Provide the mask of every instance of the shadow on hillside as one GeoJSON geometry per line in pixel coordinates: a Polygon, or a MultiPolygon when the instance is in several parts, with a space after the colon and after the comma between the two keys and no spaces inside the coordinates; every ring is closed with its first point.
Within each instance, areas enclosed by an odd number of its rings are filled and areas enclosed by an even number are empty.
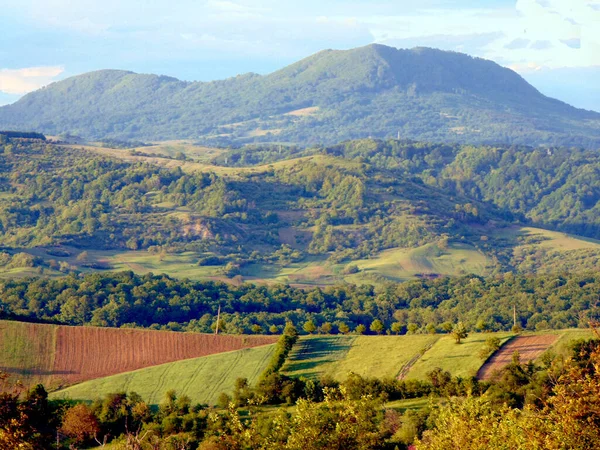
{"type": "MultiPolygon", "coordinates": [[[[321,365],[335,362],[341,359],[351,349],[353,338],[345,337],[329,336],[331,337],[318,337],[300,341],[297,348],[292,354],[285,370],[290,372],[299,371],[305,371],[314,369],[321,365]]],[[[308,376],[314,376],[318,374],[317,370],[305,374],[308,376]]]]}
{"type": "Polygon", "coordinates": [[[10,367],[0,367],[0,371],[4,372],[8,374],[16,374],[20,375],[33,376],[35,375],[39,376],[62,375],[68,375],[78,373],[74,371],[61,370],[53,371],[38,369],[29,369],[10,367]]]}

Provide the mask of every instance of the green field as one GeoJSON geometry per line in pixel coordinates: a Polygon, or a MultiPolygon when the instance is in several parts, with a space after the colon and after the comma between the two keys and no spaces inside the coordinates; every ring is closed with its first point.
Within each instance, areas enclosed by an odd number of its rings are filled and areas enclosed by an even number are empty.
{"type": "Polygon", "coordinates": [[[432,274],[456,276],[472,273],[472,274],[485,275],[488,271],[487,267],[491,262],[485,255],[471,246],[463,244],[451,244],[447,249],[441,249],[437,244],[428,244],[417,248],[409,249],[397,248],[381,252],[376,258],[355,261],[362,273],[348,278],[348,282],[370,273],[374,273],[395,281],[403,281],[414,278],[416,274],[432,274]]]}
{"type": "MultiPolygon", "coordinates": [[[[478,355],[490,336],[498,337],[504,343],[515,334],[508,332],[497,333],[472,333],[458,345],[451,336],[441,334],[431,335],[373,336],[306,336],[301,338],[293,350],[283,370],[287,375],[314,378],[327,375],[342,382],[351,371],[362,376],[378,377],[397,377],[401,375],[405,378],[425,379],[428,372],[438,367],[456,376],[466,377],[474,376],[485,361],[478,355]]],[[[556,334],[560,336],[551,349],[555,353],[568,355],[568,343],[574,339],[592,337],[591,330],[552,330],[527,334],[556,334]]]]}
{"type": "MultiPolygon", "coordinates": [[[[0,325],[0,369],[10,374],[18,373],[18,379],[25,385],[31,385],[37,383],[48,383],[54,360],[54,353],[57,327],[50,325],[41,326],[19,322],[1,320],[0,325]]],[[[12,382],[18,380],[13,378],[12,382]]]]}
{"type": "Polygon", "coordinates": [[[351,371],[362,376],[379,377],[396,377],[405,365],[414,358],[419,356],[423,350],[439,339],[440,335],[406,335],[404,336],[326,336],[303,337],[293,350],[283,370],[287,375],[298,376],[316,377],[327,375],[339,380],[344,380],[351,371]]]}
{"type": "Polygon", "coordinates": [[[443,336],[413,365],[408,373],[407,378],[424,379],[429,372],[436,368],[440,368],[456,376],[466,377],[475,376],[484,361],[478,356],[479,352],[485,345],[485,340],[491,336],[498,337],[503,344],[510,337],[514,335],[511,333],[470,333],[469,337],[463,339],[460,345],[457,345],[452,337],[447,335],[443,336]]]}
{"type": "Polygon", "coordinates": [[[246,377],[250,384],[254,384],[269,362],[274,345],[259,347],[169,363],[81,383],[51,394],[51,398],[67,398],[81,400],[92,400],[107,394],[117,392],[136,392],[151,404],[159,404],[168,390],[176,389],[177,395],[188,395],[194,403],[215,404],[221,392],[232,393],[236,378],[246,377]]]}

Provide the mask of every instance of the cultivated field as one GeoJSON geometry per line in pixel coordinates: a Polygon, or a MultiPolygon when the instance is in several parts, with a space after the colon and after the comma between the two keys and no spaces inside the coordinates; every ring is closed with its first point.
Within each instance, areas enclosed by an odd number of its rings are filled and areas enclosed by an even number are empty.
{"type": "Polygon", "coordinates": [[[18,376],[25,376],[34,381],[40,381],[52,388],[165,363],[270,344],[277,340],[277,336],[251,336],[219,335],[146,330],[59,326],[0,321],[2,333],[0,366],[18,376]]]}
{"type": "Polygon", "coordinates": [[[515,337],[509,341],[504,345],[493,355],[486,362],[478,371],[477,378],[485,380],[491,379],[496,372],[508,365],[511,361],[515,352],[519,353],[521,363],[525,363],[537,359],[557,341],[559,336],[556,334],[544,334],[540,335],[528,335],[515,337]]]}
{"type": "Polygon", "coordinates": [[[245,376],[251,384],[255,384],[262,371],[267,367],[274,348],[273,344],[260,347],[229,352],[198,358],[184,360],[88,381],[53,393],[51,398],[67,398],[83,400],[93,400],[109,393],[120,392],[136,392],[151,404],[159,404],[166,392],[173,389],[180,395],[188,395],[194,403],[215,404],[221,392],[232,393],[236,378],[245,376]]]}
{"type": "Polygon", "coordinates": [[[423,355],[411,368],[407,375],[407,378],[424,379],[429,372],[436,368],[440,368],[451,373],[452,375],[457,376],[467,377],[476,375],[483,362],[479,355],[480,350],[484,348],[486,339],[491,336],[498,337],[503,343],[513,335],[509,333],[470,333],[469,337],[463,339],[460,345],[457,345],[452,337],[447,335],[442,337],[428,350],[423,355]]]}

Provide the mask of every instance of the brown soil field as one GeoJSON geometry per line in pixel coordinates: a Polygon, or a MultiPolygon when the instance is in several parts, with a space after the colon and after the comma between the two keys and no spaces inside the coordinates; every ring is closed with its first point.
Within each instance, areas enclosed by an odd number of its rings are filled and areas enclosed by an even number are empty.
{"type": "Polygon", "coordinates": [[[0,368],[11,373],[17,378],[25,379],[34,377],[36,382],[44,382],[50,389],[92,379],[175,361],[270,344],[277,341],[278,336],[255,336],[223,335],[131,329],[59,326],[0,321],[5,332],[1,333],[0,348],[3,353],[0,357],[0,368]]]}
{"type": "Polygon", "coordinates": [[[518,336],[510,340],[504,345],[482,366],[478,372],[477,377],[482,380],[488,380],[492,378],[495,373],[511,363],[514,352],[518,350],[520,357],[520,362],[525,363],[534,360],[540,356],[555,343],[559,336],[554,334],[549,334],[545,335],[518,336]]]}

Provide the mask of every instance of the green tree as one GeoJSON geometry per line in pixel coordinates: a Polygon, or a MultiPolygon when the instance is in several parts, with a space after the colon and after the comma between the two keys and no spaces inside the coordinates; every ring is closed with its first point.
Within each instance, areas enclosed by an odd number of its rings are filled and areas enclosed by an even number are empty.
{"type": "Polygon", "coordinates": [[[382,333],[384,330],[384,324],[378,319],[376,319],[371,323],[370,328],[371,331],[377,333],[378,335],[382,333]]]}
{"type": "Polygon", "coordinates": [[[304,331],[310,334],[314,333],[317,329],[316,325],[315,324],[312,320],[309,320],[304,323],[303,328],[304,331]]]}
{"type": "Polygon", "coordinates": [[[393,322],[391,326],[391,331],[395,334],[397,335],[400,334],[403,328],[403,324],[400,322],[393,322]]]}
{"type": "Polygon", "coordinates": [[[459,321],[454,327],[451,334],[455,340],[455,344],[460,344],[462,339],[464,339],[468,337],[468,333],[466,328],[462,321],[459,321]]]}

